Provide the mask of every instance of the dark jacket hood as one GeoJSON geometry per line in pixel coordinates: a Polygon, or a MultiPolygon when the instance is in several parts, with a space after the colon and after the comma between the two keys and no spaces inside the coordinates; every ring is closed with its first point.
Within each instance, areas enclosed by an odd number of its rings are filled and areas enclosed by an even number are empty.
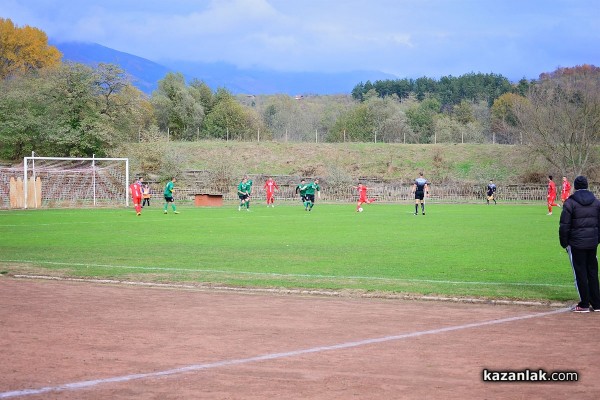
{"type": "Polygon", "coordinates": [[[575,201],[583,206],[587,206],[593,203],[596,198],[592,192],[586,189],[582,189],[575,191],[570,197],[575,201]]]}

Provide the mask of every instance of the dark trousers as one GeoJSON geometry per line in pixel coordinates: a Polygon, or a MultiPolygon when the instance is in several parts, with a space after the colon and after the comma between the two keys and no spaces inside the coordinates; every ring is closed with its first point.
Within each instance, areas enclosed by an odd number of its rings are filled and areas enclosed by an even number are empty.
{"type": "Polygon", "coordinates": [[[591,249],[577,249],[569,246],[567,249],[575,277],[575,284],[580,298],[579,307],[586,308],[591,306],[596,310],[600,309],[600,293],[598,271],[597,248],[591,249]]]}
{"type": "Polygon", "coordinates": [[[144,198],[143,201],[142,206],[146,205],[146,203],[149,207],[150,205],[150,198],[144,198]]]}

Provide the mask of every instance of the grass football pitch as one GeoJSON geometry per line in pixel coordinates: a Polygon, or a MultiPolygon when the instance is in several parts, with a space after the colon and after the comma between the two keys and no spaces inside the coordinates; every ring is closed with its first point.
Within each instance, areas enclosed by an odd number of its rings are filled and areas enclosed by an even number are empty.
{"type": "Polygon", "coordinates": [[[355,212],[355,204],[317,204],[311,212],[306,212],[299,202],[279,205],[273,209],[255,201],[250,212],[240,211],[233,204],[218,208],[198,208],[186,204],[177,206],[181,214],[163,214],[161,203],[144,208],[142,216],[137,217],[132,209],[74,209],[0,211],[0,272],[5,275],[36,274],[79,278],[83,277],[150,282],[203,284],[235,287],[331,290],[353,293],[448,296],[480,298],[568,302],[576,300],[572,271],[566,254],[557,241],[560,209],[548,217],[545,205],[449,205],[427,204],[426,215],[414,215],[414,204],[367,204],[362,213],[355,212]]]}

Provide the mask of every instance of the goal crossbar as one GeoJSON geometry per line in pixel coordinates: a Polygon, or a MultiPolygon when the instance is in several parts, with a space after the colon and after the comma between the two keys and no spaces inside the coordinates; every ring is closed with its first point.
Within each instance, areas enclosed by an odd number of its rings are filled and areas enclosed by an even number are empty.
{"type": "MultiPolygon", "coordinates": [[[[125,161],[125,185],[124,189],[125,206],[129,206],[129,197],[127,192],[129,185],[129,158],[110,158],[88,157],[55,157],[33,156],[29,157],[24,157],[23,170],[24,201],[24,208],[27,208],[28,200],[28,182],[27,175],[29,160],[32,160],[32,175],[35,182],[35,160],[45,160],[68,161],[92,161],[92,167],[94,167],[96,161],[125,161]]],[[[37,195],[36,190],[33,195],[37,195]]],[[[94,196],[94,203],[95,201],[95,194],[94,196]]]]}

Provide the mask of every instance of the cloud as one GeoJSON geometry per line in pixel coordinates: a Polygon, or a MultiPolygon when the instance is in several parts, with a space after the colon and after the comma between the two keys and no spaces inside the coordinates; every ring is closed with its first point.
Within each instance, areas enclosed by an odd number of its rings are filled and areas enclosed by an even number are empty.
{"type": "Polygon", "coordinates": [[[24,1],[4,0],[1,12],[16,23],[37,26],[55,40],[93,42],[160,62],[164,60],[223,61],[239,66],[260,66],[274,69],[300,71],[341,71],[375,69],[405,77],[458,75],[469,72],[493,72],[533,78],[556,67],[588,63],[599,65],[600,9],[593,1],[554,0],[551,7],[543,0],[489,2],[478,0],[338,0],[197,0],[148,0],[141,2],[114,0],[30,0],[24,1]]]}

